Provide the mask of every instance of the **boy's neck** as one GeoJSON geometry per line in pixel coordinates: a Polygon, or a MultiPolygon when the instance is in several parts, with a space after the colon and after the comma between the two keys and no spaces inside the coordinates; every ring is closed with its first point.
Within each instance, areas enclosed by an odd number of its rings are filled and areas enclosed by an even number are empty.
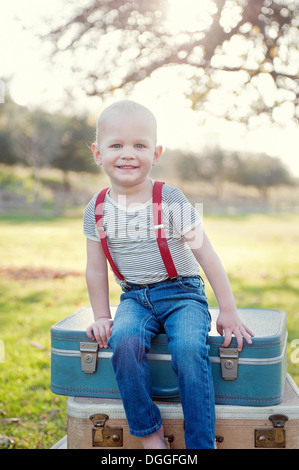
{"type": "Polygon", "coordinates": [[[148,179],[136,185],[122,186],[112,183],[111,188],[109,194],[112,199],[117,202],[121,199],[126,201],[126,206],[137,203],[142,204],[146,202],[151,198],[152,194],[152,180],[148,178],[148,179]]]}

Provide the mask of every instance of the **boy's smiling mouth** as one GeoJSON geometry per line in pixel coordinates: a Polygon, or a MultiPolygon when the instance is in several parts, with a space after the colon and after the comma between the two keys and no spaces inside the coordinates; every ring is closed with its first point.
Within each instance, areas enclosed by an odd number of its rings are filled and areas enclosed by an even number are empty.
{"type": "Polygon", "coordinates": [[[122,169],[128,170],[133,169],[139,168],[137,166],[129,165],[119,165],[121,166],[117,166],[117,168],[122,169]]]}

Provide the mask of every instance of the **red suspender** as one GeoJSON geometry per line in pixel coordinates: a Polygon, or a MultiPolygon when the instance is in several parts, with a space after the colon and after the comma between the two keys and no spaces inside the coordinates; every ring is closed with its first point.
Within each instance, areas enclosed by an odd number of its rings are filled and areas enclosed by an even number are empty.
{"type": "Polygon", "coordinates": [[[103,207],[106,194],[109,188],[106,188],[100,192],[97,198],[95,208],[95,215],[97,228],[100,237],[103,250],[105,255],[108,260],[111,267],[118,279],[123,280],[125,279],[118,270],[114,263],[109,251],[106,238],[106,234],[103,227],[102,221],[103,211],[103,207]]]}
{"type": "MultiPolygon", "coordinates": [[[[156,237],[161,256],[169,277],[169,278],[173,278],[177,276],[177,272],[173,262],[171,254],[168,245],[163,224],[162,211],[162,192],[163,182],[155,182],[153,188],[153,215],[156,237]]],[[[107,245],[106,234],[104,230],[102,222],[103,206],[106,194],[109,188],[106,188],[100,192],[97,198],[95,206],[95,213],[96,223],[104,253],[114,273],[120,281],[125,279],[118,270],[111,256],[107,245]]]]}
{"type": "Polygon", "coordinates": [[[162,205],[162,192],[163,182],[155,182],[153,189],[153,215],[156,237],[161,256],[167,272],[170,279],[177,276],[177,271],[174,264],[168,245],[163,224],[162,205]]]}

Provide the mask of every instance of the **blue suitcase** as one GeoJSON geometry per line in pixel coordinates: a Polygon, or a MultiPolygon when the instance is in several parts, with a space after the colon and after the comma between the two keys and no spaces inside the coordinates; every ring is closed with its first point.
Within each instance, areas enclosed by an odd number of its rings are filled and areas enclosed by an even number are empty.
{"type": "MultiPolygon", "coordinates": [[[[286,315],[283,311],[268,309],[238,309],[242,321],[254,332],[253,344],[248,346],[245,341],[242,352],[238,353],[236,340],[233,338],[229,348],[220,348],[224,338],[216,332],[216,320],[219,310],[211,307],[212,327],[209,338],[210,352],[216,404],[252,406],[267,406],[280,403],[283,395],[286,375],[286,344],[287,338],[286,315]]],[[[108,398],[121,398],[110,360],[112,354],[112,349],[99,349],[97,342],[90,341],[85,332],[86,328],[93,320],[92,307],[84,307],[51,327],[51,391],[63,395],[108,398]]],[[[159,334],[153,341],[148,355],[152,378],[153,397],[160,400],[179,401],[179,395],[176,376],[172,369],[166,334],[159,334]]]]}

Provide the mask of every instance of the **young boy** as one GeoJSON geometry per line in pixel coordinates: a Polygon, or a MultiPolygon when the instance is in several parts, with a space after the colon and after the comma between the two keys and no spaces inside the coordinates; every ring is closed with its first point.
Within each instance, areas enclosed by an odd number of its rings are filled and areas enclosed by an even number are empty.
{"type": "Polygon", "coordinates": [[[87,329],[87,334],[90,339],[98,341],[100,347],[111,347],[113,351],[112,362],[131,433],[140,437],[144,448],[165,448],[164,436],[159,409],[153,402],[150,376],[147,357],[152,338],[164,329],[168,337],[168,343],[172,358],[172,365],[177,375],[185,422],[185,442],[188,449],[214,448],[215,407],[213,386],[208,352],[207,339],[211,320],[199,267],[201,266],[215,293],[220,311],[217,321],[217,331],[225,337],[223,347],[229,346],[233,333],[237,339],[238,349],[242,350],[243,338],[250,344],[252,332],[240,321],[228,279],[220,261],[203,230],[199,216],[180,190],[164,184],[162,192],[163,223],[169,248],[177,273],[176,277],[170,278],[158,247],[156,233],[160,226],[154,226],[152,196],[154,183],[149,177],[150,168],[158,164],[163,148],[156,145],[156,119],[148,109],[134,102],[124,100],[105,108],[98,121],[97,138],[92,147],[95,162],[102,167],[109,177],[111,185],[105,197],[103,207],[103,227],[111,256],[118,270],[125,280],[116,279],[122,286],[123,293],[113,321],[110,313],[107,263],[96,224],[95,213],[96,194],[86,208],[84,218],[84,232],[87,238],[87,259],[86,278],[91,304],[94,314],[94,322],[87,329]]]}

